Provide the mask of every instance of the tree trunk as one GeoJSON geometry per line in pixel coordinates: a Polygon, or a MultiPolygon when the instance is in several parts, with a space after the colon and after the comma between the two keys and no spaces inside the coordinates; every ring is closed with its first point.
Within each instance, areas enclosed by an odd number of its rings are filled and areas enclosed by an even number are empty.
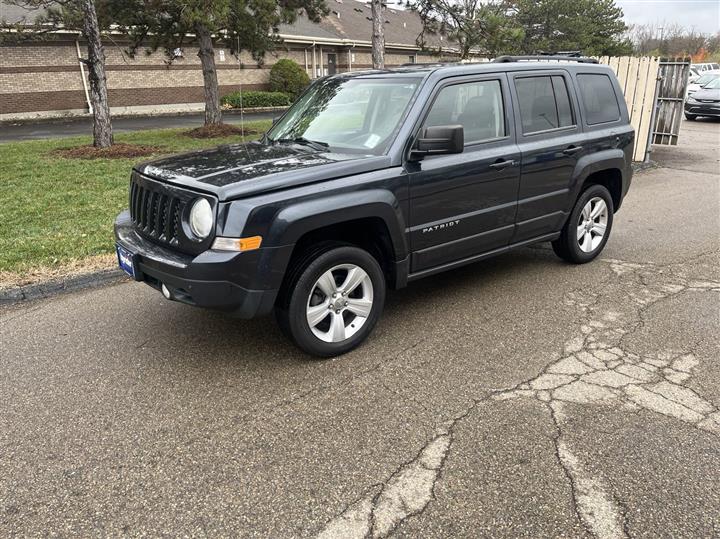
{"type": "Polygon", "coordinates": [[[384,69],[385,65],[384,60],[385,39],[384,38],[384,25],[382,9],[382,0],[371,0],[372,24],[372,61],[374,69],[384,69]]]}
{"type": "Polygon", "coordinates": [[[107,91],[107,84],[105,70],[105,58],[94,0],[80,0],[84,19],[84,36],[87,40],[88,45],[88,57],[86,63],[88,67],[88,75],[90,87],[90,99],[93,115],[93,145],[97,148],[107,148],[113,144],[113,135],[107,91]]]}
{"type": "Polygon", "coordinates": [[[198,55],[201,61],[204,84],[205,108],[205,125],[216,125],[222,123],[222,115],[220,105],[218,80],[214,57],[214,51],[212,37],[208,29],[202,25],[197,25],[196,30],[199,47],[198,55]]]}

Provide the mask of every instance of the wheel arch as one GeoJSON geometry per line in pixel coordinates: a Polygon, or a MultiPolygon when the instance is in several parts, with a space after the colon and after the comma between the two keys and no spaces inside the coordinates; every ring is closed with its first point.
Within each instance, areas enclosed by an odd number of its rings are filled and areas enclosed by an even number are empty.
{"type": "Polygon", "coordinates": [[[329,241],[351,244],[369,251],[381,264],[391,287],[404,286],[407,271],[402,270],[403,262],[407,260],[408,254],[404,220],[399,203],[391,192],[384,190],[373,190],[332,196],[296,203],[283,208],[277,215],[270,229],[270,235],[276,242],[286,245],[294,245],[288,261],[289,267],[301,253],[320,242],[329,241]]]}
{"type": "Polygon", "coordinates": [[[575,186],[570,200],[573,205],[581,193],[588,185],[597,184],[605,186],[610,193],[613,201],[614,212],[617,212],[621,205],[629,182],[630,175],[627,171],[628,166],[623,151],[619,149],[614,149],[591,154],[579,160],[575,170],[575,186]]]}

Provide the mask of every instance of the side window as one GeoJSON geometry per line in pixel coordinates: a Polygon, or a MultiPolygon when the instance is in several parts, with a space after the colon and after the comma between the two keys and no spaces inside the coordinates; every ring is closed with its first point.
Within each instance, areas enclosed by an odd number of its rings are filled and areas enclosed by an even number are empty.
{"type": "Polygon", "coordinates": [[[615,121],[620,118],[620,110],[613,86],[610,79],[607,75],[599,74],[581,74],[577,76],[578,84],[584,107],[588,125],[596,124],[615,121]]]}
{"type": "Polygon", "coordinates": [[[438,94],[425,120],[424,127],[448,125],[462,125],[464,130],[465,145],[505,136],[505,121],[501,85],[499,80],[487,80],[446,86],[438,94]]]}
{"type": "Polygon", "coordinates": [[[570,126],[574,125],[573,113],[567,88],[564,78],[558,75],[551,76],[521,77],[514,80],[519,103],[523,134],[527,134],[570,126]]]}
{"type": "Polygon", "coordinates": [[[552,80],[558,113],[560,127],[572,126],[574,123],[571,104],[565,79],[561,76],[552,76],[552,80]]]}

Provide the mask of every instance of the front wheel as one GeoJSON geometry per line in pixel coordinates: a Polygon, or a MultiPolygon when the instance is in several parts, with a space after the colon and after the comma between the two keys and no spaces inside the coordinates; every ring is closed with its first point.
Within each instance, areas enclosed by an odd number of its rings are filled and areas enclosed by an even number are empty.
{"type": "Polygon", "coordinates": [[[558,239],[552,242],[553,249],[557,255],[569,262],[579,264],[589,262],[599,255],[608,240],[612,227],[614,210],[612,198],[606,187],[594,183],[581,193],[558,239]]]}
{"type": "Polygon", "coordinates": [[[331,357],[343,354],[355,348],[369,335],[380,316],[384,303],[386,287],[383,271],[375,258],[366,251],[352,246],[331,247],[300,263],[300,267],[295,268],[295,276],[288,284],[276,309],[276,316],[282,329],[301,349],[312,355],[320,357],[331,357]]]}
{"type": "Polygon", "coordinates": [[[692,121],[696,120],[697,119],[697,115],[693,114],[687,114],[686,112],[685,117],[686,119],[692,121]]]}

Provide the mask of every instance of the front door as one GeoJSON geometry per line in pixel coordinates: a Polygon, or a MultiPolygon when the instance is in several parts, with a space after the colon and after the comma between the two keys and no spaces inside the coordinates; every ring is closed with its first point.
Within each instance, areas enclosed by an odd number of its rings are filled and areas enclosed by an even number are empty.
{"type": "Polygon", "coordinates": [[[579,157],[587,153],[584,142],[585,137],[579,127],[577,102],[572,92],[568,73],[562,70],[518,73],[512,76],[512,88],[519,110],[516,114],[517,138],[522,157],[522,175],[518,197],[517,226],[512,242],[519,242],[552,233],[561,229],[571,205],[569,199],[573,174],[579,157]]]}
{"type": "Polygon", "coordinates": [[[334,53],[328,53],[328,75],[335,75],[337,72],[337,55],[334,53]]]}
{"type": "Polygon", "coordinates": [[[503,74],[457,79],[441,82],[427,111],[420,133],[428,126],[451,125],[463,125],[465,146],[462,154],[427,156],[422,160],[408,163],[410,198],[410,212],[411,272],[415,273],[470,258],[476,255],[506,246],[513,234],[519,179],[519,151],[516,145],[509,96],[507,77],[503,74]]]}

